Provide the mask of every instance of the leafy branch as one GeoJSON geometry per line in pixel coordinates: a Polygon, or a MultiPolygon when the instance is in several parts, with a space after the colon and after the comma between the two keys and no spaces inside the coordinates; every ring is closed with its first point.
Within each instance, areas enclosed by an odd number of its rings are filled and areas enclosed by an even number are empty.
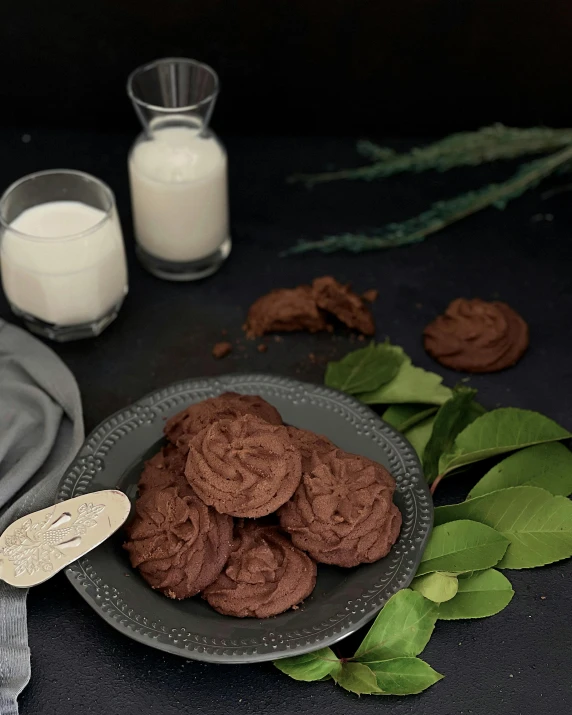
{"type": "Polygon", "coordinates": [[[294,679],[308,682],[332,678],[339,686],[355,694],[398,695],[420,692],[429,687],[443,677],[417,656],[423,651],[432,634],[438,615],[438,608],[434,603],[411,590],[405,589],[392,596],[378,615],[354,656],[350,658],[337,658],[331,648],[324,648],[312,653],[273,661],[277,668],[294,679]]]}
{"type": "Polygon", "coordinates": [[[572,436],[566,429],[539,413],[515,408],[500,408],[488,412],[474,401],[476,390],[461,386],[452,391],[441,384],[441,377],[413,366],[410,359],[399,346],[373,344],[349,354],[341,361],[327,365],[327,384],[357,395],[368,404],[389,404],[383,419],[403,431],[422,459],[427,479],[435,486],[442,478],[464,468],[498,456],[505,457],[478,481],[464,502],[435,508],[435,525],[410,588],[398,592],[385,604],[353,657],[340,658],[329,648],[295,657],[276,660],[274,666],[291,677],[302,681],[333,680],[341,687],[356,694],[401,695],[420,693],[443,677],[418,657],[431,637],[436,621],[492,617],[509,605],[515,593],[509,580],[498,569],[530,569],[572,557],[572,502],[567,498],[572,492],[572,453],[561,442],[572,436]],[[424,438],[413,439],[414,431],[424,430],[424,438]]]}
{"type": "Polygon", "coordinates": [[[368,141],[360,141],[357,146],[358,152],[375,162],[357,168],[313,174],[298,174],[289,179],[290,183],[301,182],[310,187],[317,184],[340,180],[374,180],[405,172],[419,173],[429,170],[444,171],[463,166],[473,166],[495,161],[513,159],[532,154],[550,152],[572,144],[572,129],[535,128],[525,129],[506,127],[500,123],[471,132],[457,133],[424,147],[417,147],[408,152],[400,154],[389,148],[380,146],[368,141]]]}
{"type": "Polygon", "coordinates": [[[317,241],[301,241],[296,245],[285,251],[282,255],[290,255],[316,251],[327,253],[344,250],[355,253],[396,247],[416,243],[454,223],[490,206],[502,209],[511,201],[536,185],[572,160],[572,145],[554,154],[525,164],[508,181],[489,185],[481,189],[470,191],[448,200],[436,202],[426,211],[415,217],[399,223],[390,223],[376,235],[358,234],[348,233],[325,237],[317,241]]]}

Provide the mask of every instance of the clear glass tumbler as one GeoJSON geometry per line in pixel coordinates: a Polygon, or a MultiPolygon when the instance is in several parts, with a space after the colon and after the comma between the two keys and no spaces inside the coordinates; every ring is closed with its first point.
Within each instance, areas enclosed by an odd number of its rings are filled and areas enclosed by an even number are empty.
{"type": "Polygon", "coordinates": [[[137,254],[142,264],[153,274],[166,280],[185,281],[203,278],[215,272],[231,252],[229,222],[226,151],[208,125],[219,90],[218,76],[210,67],[194,60],[183,58],[168,58],[156,61],[136,69],[128,78],[127,91],[144,130],[136,140],[129,154],[129,172],[137,254]]]}
{"type": "Polygon", "coordinates": [[[0,199],[0,267],[3,289],[14,313],[20,317],[31,331],[57,341],[66,341],[98,335],[114,320],[128,291],[127,270],[123,240],[113,194],[108,186],[93,176],[73,170],[54,170],[31,174],[12,184],[0,199]]]}

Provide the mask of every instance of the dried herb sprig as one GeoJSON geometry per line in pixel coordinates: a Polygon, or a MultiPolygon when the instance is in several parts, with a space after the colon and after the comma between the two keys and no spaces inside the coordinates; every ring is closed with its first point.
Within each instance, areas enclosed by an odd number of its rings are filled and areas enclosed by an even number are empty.
{"type": "Polygon", "coordinates": [[[506,127],[500,123],[476,131],[457,133],[424,147],[417,147],[406,153],[397,153],[392,149],[380,146],[368,141],[358,142],[357,148],[359,153],[375,162],[355,168],[314,174],[302,174],[291,177],[290,182],[301,182],[309,186],[339,180],[372,180],[388,177],[398,173],[409,172],[418,173],[430,170],[444,171],[463,166],[473,166],[494,161],[513,159],[532,154],[550,152],[572,144],[572,129],[533,128],[525,129],[506,127]]]}
{"type": "Polygon", "coordinates": [[[301,241],[281,255],[289,255],[317,251],[328,253],[345,250],[355,253],[390,248],[416,243],[452,224],[490,206],[502,209],[512,200],[518,197],[572,161],[572,144],[560,151],[543,158],[525,164],[507,181],[488,185],[480,189],[467,192],[451,199],[436,202],[426,211],[415,217],[399,223],[390,223],[375,235],[349,233],[325,237],[316,241],[301,241]]]}

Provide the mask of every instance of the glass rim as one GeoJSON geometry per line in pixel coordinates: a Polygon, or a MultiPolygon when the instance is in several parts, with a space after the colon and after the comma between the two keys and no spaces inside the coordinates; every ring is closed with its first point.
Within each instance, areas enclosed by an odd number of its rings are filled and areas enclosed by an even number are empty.
{"type": "MultiPolygon", "coordinates": [[[[35,242],[46,242],[46,236],[39,236],[21,231],[13,227],[6,219],[4,213],[4,204],[8,197],[16,190],[26,183],[41,177],[45,177],[53,175],[66,175],[87,180],[98,185],[104,192],[108,206],[104,209],[98,209],[106,214],[92,226],[80,232],[65,235],[55,238],[47,239],[53,242],[60,242],[71,241],[85,237],[99,229],[110,218],[115,206],[115,198],[112,190],[104,181],[86,172],[70,169],[51,169],[31,173],[22,177],[10,184],[0,197],[0,226],[5,230],[15,234],[25,240],[35,242]]],[[[53,201],[44,201],[35,204],[50,203],[53,201]]]]}
{"type": "Polygon", "coordinates": [[[210,65],[191,58],[179,57],[164,57],[142,65],[136,68],[128,75],[126,88],[129,98],[136,104],[147,109],[157,112],[170,113],[174,112],[189,111],[200,108],[205,104],[212,102],[217,96],[219,92],[220,84],[218,74],[210,65]],[[152,104],[141,99],[135,92],[133,88],[133,83],[136,76],[167,63],[179,63],[201,68],[207,71],[212,77],[214,81],[214,89],[209,94],[199,101],[193,104],[170,107],[152,104]]]}

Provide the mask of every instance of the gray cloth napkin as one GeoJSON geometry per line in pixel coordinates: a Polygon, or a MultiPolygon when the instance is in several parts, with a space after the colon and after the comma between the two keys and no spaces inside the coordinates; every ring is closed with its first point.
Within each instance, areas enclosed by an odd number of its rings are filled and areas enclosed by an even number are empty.
{"type": "MultiPolygon", "coordinates": [[[[73,375],[55,354],[39,341],[20,329],[7,324],[0,319],[0,533],[12,522],[20,517],[53,504],[59,480],[82,443],[84,435],[80,394],[73,375]]],[[[18,715],[17,698],[30,679],[30,662],[26,618],[26,590],[13,588],[0,580],[0,715],[18,715]]]]}

